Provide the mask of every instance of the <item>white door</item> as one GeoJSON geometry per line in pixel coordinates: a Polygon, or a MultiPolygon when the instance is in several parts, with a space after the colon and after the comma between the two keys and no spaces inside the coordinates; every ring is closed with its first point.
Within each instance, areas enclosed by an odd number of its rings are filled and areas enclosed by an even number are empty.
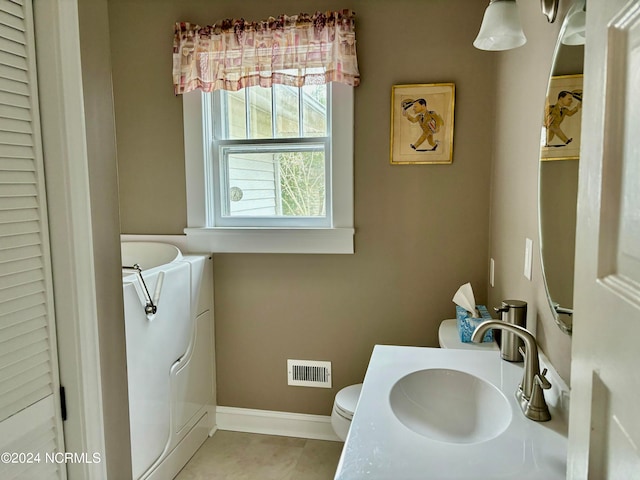
{"type": "Polygon", "coordinates": [[[575,305],[572,353],[571,404],[569,436],[568,479],[640,479],[640,283],[640,85],[640,0],[609,0],[599,2],[587,2],[587,39],[585,65],[585,88],[576,245],[575,305]]]}
{"type": "Polygon", "coordinates": [[[65,463],[53,454],[64,452],[52,296],[52,286],[38,105],[31,0],[0,0],[0,456],[0,479],[66,479],[65,463]]]}

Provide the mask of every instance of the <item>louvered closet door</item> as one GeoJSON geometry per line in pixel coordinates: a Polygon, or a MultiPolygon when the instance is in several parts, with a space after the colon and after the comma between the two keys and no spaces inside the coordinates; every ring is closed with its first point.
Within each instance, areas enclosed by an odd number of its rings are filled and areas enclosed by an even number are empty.
{"type": "Polygon", "coordinates": [[[4,453],[0,463],[0,479],[7,480],[16,478],[32,480],[66,478],[65,465],[50,461],[52,452],[63,452],[62,435],[58,391],[59,387],[52,298],[52,289],[42,157],[37,96],[31,0],[0,0],[0,454],[4,453]],[[3,452],[14,453],[12,457],[3,452]]]}

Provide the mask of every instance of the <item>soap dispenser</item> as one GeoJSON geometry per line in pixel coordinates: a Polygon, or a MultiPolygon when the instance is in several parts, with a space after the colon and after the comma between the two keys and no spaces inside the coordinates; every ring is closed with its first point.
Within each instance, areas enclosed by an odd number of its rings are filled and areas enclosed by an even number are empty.
{"type": "MultiPolygon", "coordinates": [[[[526,328],[527,303],[520,300],[503,300],[500,308],[493,308],[497,313],[501,313],[501,320],[504,322],[526,328]]],[[[523,345],[523,341],[514,334],[506,331],[502,331],[502,338],[500,347],[502,359],[512,362],[520,362],[524,360],[519,350],[523,345]]]]}

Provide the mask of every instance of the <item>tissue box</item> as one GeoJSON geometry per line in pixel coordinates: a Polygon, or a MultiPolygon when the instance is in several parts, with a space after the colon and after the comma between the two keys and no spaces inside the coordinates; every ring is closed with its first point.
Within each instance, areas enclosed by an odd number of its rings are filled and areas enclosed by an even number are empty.
{"type": "MultiPolygon", "coordinates": [[[[457,305],[456,306],[456,314],[458,331],[461,341],[465,343],[470,343],[473,332],[479,324],[487,320],[491,320],[492,318],[485,305],[476,305],[477,310],[480,312],[481,318],[474,318],[469,316],[470,314],[463,308],[457,305]]],[[[483,342],[489,342],[493,341],[493,330],[489,329],[483,338],[483,342]]]]}

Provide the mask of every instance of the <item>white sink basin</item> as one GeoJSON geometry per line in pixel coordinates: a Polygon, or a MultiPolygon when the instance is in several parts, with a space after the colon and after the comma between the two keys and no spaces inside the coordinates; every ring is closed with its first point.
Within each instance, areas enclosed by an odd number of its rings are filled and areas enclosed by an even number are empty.
{"type": "Polygon", "coordinates": [[[473,375],[456,370],[446,369],[427,369],[417,371],[405,376],[396,382],[391,391],[389,400],[393,412],[401,423],[418,434],[443,442],[465,444],[487,441],[502,433],[508,426],[512,418],[512,412],[507,398],[493,385],[473,375]]]}
{"type": "Polygon", "coordinates": [[[363,384],[362,391],[342,453],[334,480],[422,480],[426,478],[442,480],[512,479],[516,480],[562,480],[566,478],[567,427],[558,407],[562,392],[568,392],[567,386],[560,388],[561,380],[554,374],[550,379],[553,386],[544,392],[552,415],[550,422],[533,422],[522,414],[515,392],[523,376],[523,364],[502,361],[499,352],[378,345],[374,348],[363,384]]]}

